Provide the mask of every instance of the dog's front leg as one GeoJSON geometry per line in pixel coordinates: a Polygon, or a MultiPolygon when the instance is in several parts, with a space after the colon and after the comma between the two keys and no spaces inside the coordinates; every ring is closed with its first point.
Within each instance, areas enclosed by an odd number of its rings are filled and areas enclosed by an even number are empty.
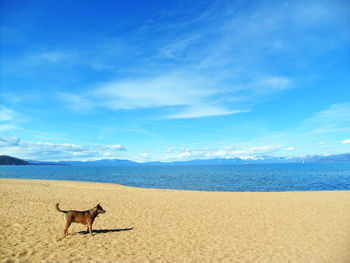
{"type": "Polygon", "coordinates": [[[89,222],[88,227],[90,234],[91,237],[92,235],[92,224],[90,223],[89,222]]]}

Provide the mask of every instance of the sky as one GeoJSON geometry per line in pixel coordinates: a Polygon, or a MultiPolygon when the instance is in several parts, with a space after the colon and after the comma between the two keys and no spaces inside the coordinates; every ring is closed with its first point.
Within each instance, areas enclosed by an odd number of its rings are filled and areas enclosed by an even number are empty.
{"type": "Polygon", "coordinates": [[[68,160],[127,159],[140,162],[153,161],[172,161],[239,157],[247,160],[272,156],[294,157],[318,154],[325,155],[350,152],[350,1],[168,1],[15,1],[5,0],[0,2],[0,154],[26,159],[46,161],[68,160]]]}

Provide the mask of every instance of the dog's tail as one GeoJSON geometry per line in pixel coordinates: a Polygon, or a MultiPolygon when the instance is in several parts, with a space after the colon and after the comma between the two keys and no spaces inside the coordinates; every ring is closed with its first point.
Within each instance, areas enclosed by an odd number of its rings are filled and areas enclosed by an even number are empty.
{"type": "Polygon", "coordinates": [[[61,210],[59,207],[59,203],[57,203],[56,206],[56,210],[60,212],[66,213],[68,211],[61,210]]]}

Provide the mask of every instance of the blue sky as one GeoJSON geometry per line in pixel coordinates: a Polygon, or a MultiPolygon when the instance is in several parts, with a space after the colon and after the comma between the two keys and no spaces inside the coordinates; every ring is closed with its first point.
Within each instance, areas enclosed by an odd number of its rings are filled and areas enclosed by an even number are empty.
{"type": "Polygon", "coordinates": [[[0,122],[0,153],[27,159],[48,160],[92,160],[106,158],[130,159],[137,161],[164,161],[239,157],[249,159],[259,158],[265,155],[280,156],[302,156],[312,154],[330,154],[350,152],[350,1],[343,1],[1,1],[0,122]]]}

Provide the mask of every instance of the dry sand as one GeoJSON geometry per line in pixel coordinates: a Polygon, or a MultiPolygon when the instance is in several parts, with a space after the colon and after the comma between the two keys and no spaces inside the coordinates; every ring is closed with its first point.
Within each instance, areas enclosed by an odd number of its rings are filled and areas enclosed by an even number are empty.
{"type": "Polygon", "coordinates": [[[350,262],[350,191],[318,192],[244,193],[180,191],[131,188],[110,184],[39,180],[0,179],[0,204],[1,212],[0,231],[0,262],[184,262],[350,262]],[[87,210],[99,201],[107,212],[97,218],[93,226],[95,230],[93,238],[89,236],[84,225],[72,224],[67,237],[63,238],[64,219],[63,214],[56,211],[54,206],[58,201],[62,209],[87,210]]]}

